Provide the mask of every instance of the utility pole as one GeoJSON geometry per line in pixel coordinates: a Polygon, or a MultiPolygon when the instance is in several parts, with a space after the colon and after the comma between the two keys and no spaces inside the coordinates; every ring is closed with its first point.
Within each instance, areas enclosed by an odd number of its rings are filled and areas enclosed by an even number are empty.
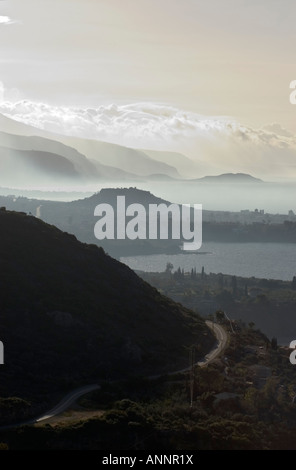
{"type": "Polygon", "coordinates": [[[189,357],[190,375],[190,405],[191,409],[193,405],[194,384],[194,375],[195,357],[195,347],[193,346],[191,346],[189,353],[189,357]]]}
{"type": "Polygon", "coordinates": [[[226,317],[230,324],[231,329],[233,334],[235,334],[235,332],[232,325],[232,322],[226,313],[225,311],[224,313],[225,317],[226,317]]]}

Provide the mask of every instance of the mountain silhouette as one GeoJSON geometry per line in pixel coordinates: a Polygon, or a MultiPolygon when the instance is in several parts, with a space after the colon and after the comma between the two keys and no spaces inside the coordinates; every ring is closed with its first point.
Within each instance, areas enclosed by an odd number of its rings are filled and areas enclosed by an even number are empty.
{"type": "Polygon", "coordinates": [[[202,355],[210,348],[215,340],[202,319],[196,314],[160,294],[157,290],[142,280],[128,267],[105,254],[102,248],[79,242],[76,238],[34,217],[1,208],[0,213],[0,312],[0,338],[5,347],[5,365],[0,366],[0,396],[14,396],[24,398],[32,403],[33,409],[39,403],[50,399],[53,393],[106,379],[172,371],[187,366],[188,348],[192,345],[198,346],[198,354],[202,355]]]}

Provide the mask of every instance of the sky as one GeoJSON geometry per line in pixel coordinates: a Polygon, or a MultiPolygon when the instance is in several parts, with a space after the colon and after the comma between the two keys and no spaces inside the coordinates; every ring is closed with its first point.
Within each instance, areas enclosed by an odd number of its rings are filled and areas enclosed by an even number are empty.
{"type": "Polygon", "coordinates": [[[225,153],[234,152],[238,144],[232,142],[235,137],[246,154],[249,150],[241,144],[249,139],[268,141],[267,156],[275,149],[271,141],[294,154],[296,127],[296,106],[289,103],[290,82],[296,79],[295,51],[296,37],[295,19],[296,5],[294,0],[58,0],[0,0],[0,111],[25,122],[56,131],[56,125],[76,130],[76,135],[99,138],[132,146],[166,148],[185,151],[192,156],[196,152],[212,152],[220,146],[225,153]],[[183,145],[179,145],[175,135],[183,137],[183,145]],[[212,148],[208,150],[209,131],[212,148]],[[189,134],[188,149],[184,143],[189,134]]]}

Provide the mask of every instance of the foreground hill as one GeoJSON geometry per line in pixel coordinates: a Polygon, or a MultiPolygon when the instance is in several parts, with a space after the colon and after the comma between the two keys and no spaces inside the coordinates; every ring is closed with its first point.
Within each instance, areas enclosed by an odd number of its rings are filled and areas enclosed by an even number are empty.
{"type": "MultiPolygon", "coordinates": [[[[207,367],[196,367],[191,381],[187,374],[176,374],[155,380],[149,379],[126,380],[103,383],[101,388],[81,398],[78,405],[63,414],[32,426],[0,431],[1,449],[21,450],[100,450],[103,455],[111,455],[105,451],[126,451],[126,455],[136,451],[145,451],[150,454],[152,449],[170,457],[179,449],[184,451],[209,450],[295,450],[296,412],[295,395],[296,371],[289,361],[289,350],[276,347],[274,341],[269,342],[262,333],[235,321],[235,334],[229,332],[228,339],[229,343],[224,356],[215,360],[207,367]]],[[[224,328],[229,329],[229,320],[220,318],[224,328]]],[[[202,454],[194,452],[195,461],[202,454]]],[[[75,452],[75,462],[79,453],[75,452]]]]}
{"type": "Polygon", "coordinates": [[[197,356],[203,356],[215,342],[213,336],[199,316],[159,294],[157,290],[142,280],[129,268],[106,255],[103,250],[94,245],[82,244],[74,237],[31,216],[1,209],[0,214],[0,287],[0,330],[5,349],[5,365],[0,366],[0,397],[18,396],[36,404],[48,395],[49,402],[53,392],[101,380],[137,374],[144,375],[173,370],[186,366],[188,362],[188,348],[194,344],[197,348],[197,356]]]}

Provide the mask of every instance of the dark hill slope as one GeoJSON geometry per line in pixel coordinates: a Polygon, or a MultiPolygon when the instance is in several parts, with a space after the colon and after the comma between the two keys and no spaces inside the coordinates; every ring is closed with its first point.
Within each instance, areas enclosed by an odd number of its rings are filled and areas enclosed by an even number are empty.
{"type": "Polygon", "coordinates": [[[0,210],[0,337],[5,347],[5,365],[0,366],[0,397],[14,395],[28,398],[34,402],[40,400],[40,396],[81,384],[135,374],[156,374],[161,371],[171,371],[187,365],[188,347],[195,343],[199,357],[209,350],[215,340],[202,319],[197,315],[161,295],[126,266],[108,256],[97,246],[80,243],[76,238],[31,216],[0,210]]]}

